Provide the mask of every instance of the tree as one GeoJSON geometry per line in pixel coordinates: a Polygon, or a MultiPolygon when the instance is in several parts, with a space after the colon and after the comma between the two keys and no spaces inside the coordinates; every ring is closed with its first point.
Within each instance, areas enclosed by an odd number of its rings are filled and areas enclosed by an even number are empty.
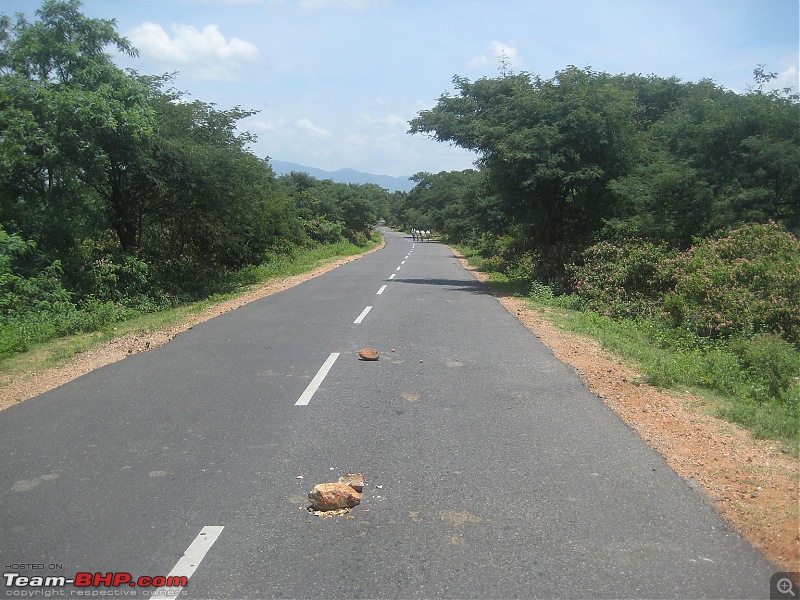
{"type": "Polygon", "coordinates": [[[268,247],[279,244],[282,236],[288,244],[300,242],[299,222],[289,201],[279,195],[274,179],[274,173],[266,160],[259,159],[246,150],[252,136],[238,133],[236,127],[239,120],[254,113],[237,107],[224,111],[202,101],[184,102],[173,89],[163,92],[152,89],[150,101],[157,121],[152,144],[152,159],[146,164],[137,164],[130,177],[150,191],[151,202],[142,216],[142,235],[149,253],[162,259],[181,257],[205,268],[237,268],[260,260],[268,247]]]}
{"type": "Polygon", "coordinates": [[[2,75],[2,95],[0,99],[0,124],[3,128],[1,152],[9,176],[3,179],[4,219],[38,225],[45,230],[59,222],[77,201],[93,214],[93,192],[98,194],[123,248],[137,247],[138,198],[136,188],[127,185],[127,174],[138,159],[152,134],[153,115],[146,103],[146,91],[139,83],[116,68],[104,49],[110,45],[131,56],[137,55],[128,40],[118,34],[113,20],[91,19],[81,14],[79,0],[47,0],[37,12],[38,22],[30,23],[20,14],[14,22],[5,15],[0,22],[0,71],[2,75]]]}
{"type": "Polygon", "coordinates": [[[504,218],[500,207],[494,205],[497,199],[486,194],[485,175],[478,171],[470,169],[458,172],[441,172],[437,174],[422,172],[415,174],[411,179],[417,183],[409,193],[396,195],[393,199],[392,218],[395,223],[411,228],[432,229],[455,241],[462,242],[477,240],[483,232],[497,233],[501,231],[504,218]]]}
{"type": "Polygon", "coordinates": [[[707,80],[682,85],[683,90],[657,121],[648,126],[642,138],[646,149],[639,164],[611,184],[620,205],[616,217],[609,220],[607,233],[617,235],[621,233],[666,241],[675,246],[688,247],[696,236],[707,236],[719,229],[729,228],[744,223],[765,223],[772,220],[795,232],[800,225],[800,133],[800,105],[790,97],[756,91],[743,95],[726,90],[707,80]]]}
{"type": "Polygon", "coordinates": [[[421,112],[411,123],[410,133],[430,133],[437,141],[448,141],[481,154],[480,163],[489,177],[490,189],[503,199],[509,219],[529,234],[531,247],[538,251],[540,271],[544,275],[557,275],[564,255],[585,243],[599,228],[603,218],[611,213],[613,199],[607,188],[608,183],[625,172],[638,151],[634,118],[637,110],[634,93],[621,89],[608,74],[569,67],[548,81],[524,73],[473,82],[461,77],[453,78],[459,96],[442,95],[433,109],[421,112]]]}

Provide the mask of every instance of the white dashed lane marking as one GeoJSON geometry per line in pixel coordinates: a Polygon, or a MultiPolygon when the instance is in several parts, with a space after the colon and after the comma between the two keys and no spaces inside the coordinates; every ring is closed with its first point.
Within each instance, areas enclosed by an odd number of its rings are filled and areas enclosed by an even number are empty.
{"type": "Polygon", "coordinates": [[[370,311],[372,308],[372,306],[367,306],[357,318],[354,322],[354,324],[360,324],[364,319],[370,311]]]}
{"type": "Polygon", "coordinates": [[[306,406],[320,386],[340,354],[337,352],[335,353],[331,353],[328,358],[319,370],[295,404],[295,406],[306,406]]]}
{"type": "MultiPolygon", "coordinates": [[[[193,541],[187,549],[184,554],[167,576],[168,577],[182,577],[190,578],[193,574],[221,533],[225,526],[205,526],[193,541]]],[[[180,596],[183,586],[175,587],[163,587],[153,591],[150,597],[169,598],[175,598],[180,596]]]]}

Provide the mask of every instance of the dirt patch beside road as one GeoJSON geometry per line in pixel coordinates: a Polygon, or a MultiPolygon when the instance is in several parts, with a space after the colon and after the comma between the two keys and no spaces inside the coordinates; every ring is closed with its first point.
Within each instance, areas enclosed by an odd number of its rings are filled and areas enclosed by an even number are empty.
{"type": "MultiPolygon", "coordinates": [[[[800,461],[780,451],[777,443],[755,439],[743,428],[705,413],[706,403],[689,393],[677,395],[640,383],[641,374],[628,367],[602,349],[598,341],[564,332],[547,320],[541,311],[534,310],[522,299],[496,293],[495,297],[563,362],[573,366],[586,385],[594,392],[651,446],[663,456],[671,467],[712,504],[723,518],[771,561],[786,571],[800,572],[800,461]]],[[[488,276],[472,267],[456,250],[452,249],[456,257],[479,281],[487,282],[488,276]]]]}

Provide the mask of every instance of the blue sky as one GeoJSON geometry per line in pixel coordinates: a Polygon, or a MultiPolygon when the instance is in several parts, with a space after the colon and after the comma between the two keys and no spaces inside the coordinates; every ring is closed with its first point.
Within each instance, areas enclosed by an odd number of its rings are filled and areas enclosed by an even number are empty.
{"type": "MultiPolygon", "coordinates": [[[[705,77],[741,93],[752,83],[752,70],[761,62],[780,76],[774,86],[799,88],[800,0],[83,0],[83,12],[90,16],[116,19],[118,28],[141,51],[138,59],[117,58],[118,65],[149,74],[180,71],[175,86],[196,98],[226,109],[236,105],[261,111],[241,124],[260,137],[253,153],[330,170],[349,168],[395,176],[472,167],[473,154],[408,133],[408,122],[421,110],[431,108],[444,91],[453,91],[451,81],[454,74],[472,79],[498,76],[499,55],[504,52],[514,71],[525,71],[548,78],[569,64],[607,72],[654,74],[693,82],[705,77]]],[[[41,3],[37,0],[0,0],[0,13],[22,12],[31,17],[41,3]]]]}

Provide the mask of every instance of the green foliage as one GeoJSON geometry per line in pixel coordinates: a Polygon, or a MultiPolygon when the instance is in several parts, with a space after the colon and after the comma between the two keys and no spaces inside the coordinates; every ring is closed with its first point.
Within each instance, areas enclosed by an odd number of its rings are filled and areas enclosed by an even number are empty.
{"type": "MultiPolygon", "coordinates": [[[[800,230],[800,104],[796,96],[760,92],[738,95],[707,80],[684,84],[675,78],[613,75],[569,67],[548,79],[504,71],[499,78],[472,82],[462,77],[454,78],[457,95],[443,94],[433,109],[423,111],[411,123],[410,133],[430,133],[435,138],[478,152],[487,199],[497,200],[470,228],[471,236],[459,222],[470,222],[470,211],[462,211],[449,228],[458,234],[455,239],[476,244],[482,232],[504,235],[513,227],[524,254],[537,260],[535,276],[554,282],[565,280],[564,265],[578,252],[600,240],[644,239],[682,249],[690,246],[696,236],[708,236],[721,228],[771,220],[795,233],[800,230]]],[[[442,173],[432,183],[429,175],[408,196],[422,200],[404,212],[443,229],[443,216],[458,214],[460,207],[474,209],[481,204],[473,201],[470,206],[435,184],[445,181],[442,173]]],[[[498,255],[500,261],[512,265],[517,259],[498,255]]]]}
{"type": "Polygon", "coordinates": [[[588,308],[609,316],[622,317],[631,317],[635,315],[653,315],[658,301],[669,287],[670,277],[663,267],[670,254],[665,246],[643,241],[630,241],[624,244],[601,242],[583,251],[579,264],[566,267],[572,278],[571,283],[574,291],[588,308]]]}
{"type": "Polygon", "coordinates": [[[661,321],[645,319],[621,319],[579,310],[564,305],[562,295],[549,300],[547,293],[539,293],[533,302],[540,307],[559,307],[542,313],[571,331],[599,339],[604,347],[621,357],[634,363],[642,372],[645,381],[659,387],[681,391],[692,390],[707,398],[717,415],[748,427],[757,437],[781,440],[797,452],[800,446],[800,350],[773,334],[762,334],[751,339],[737,338],[728,342],[697,337],[693,332],[673,329],[661,321]]]}
{"type": "Polygon", "coordinates": [[[719,414],[751,428],[757,436],[776,437],[797,445],[800,432],[800,351],[796,345],[800,328],[800,242],[775,224],[743,226],[722,237],[700,240],[693,248],[677,253],[648,242],[599,243],[583,252],[580,265],[570,266],[575,293],[571,296],[554,295],[550,286],[534,282],[530,296],[537,302],[561,307],[589,309],[594,312],[574,320],[582,322],[580,330],[598,336],[610,349],[633,358],[643,366],[648,382],[661,387],[701,388],[721,396],[719,414]]]}
{"type": "Polygon", "coordinates": [[[618,213],[609,219],[607,232],[660,239],[681,247],[690,246],[693,237],[710,235],[717,229],[742,223],[775,221],[791,231],[800,227],[800,141],[800,107],[795,98],[755,93],[740,95],[723,89],[706,80],[696,84],[683,84],[679,99],[641,134],[642,143],[646,150],[639,165],[612,183],[610,189],[620,203],[618,213]]]}
{"type": "Polygon", "coordinates": [[[411,133],[432,133],[437,140],[450,142],[481,154],[480,162],[487,174],[490,188],[502,200],[505,215],[524,231],[528,248],[537,250],[539,274],[550,276],[561,272],[560,260],[587,237],[591,237],[609,214],[612,199],[607,190],[608,182],[623,174],[636,153],[637,143],[633,124],[636,107],[634,94],[618,86],[607,74],[569,67],[548,80],[523,74],[471,82],[465,78],[453,78],[459,96],[442,95],[434,109],[422,112],[411,123],[411,133]]]}
{"type": "Polygon", "coordinates": [[[390,223],[407,230],[412,228],[436,231],[452,241],[457,243],[474,241],[491,227],[496,231],[493,227],[501,217],[498,213],[492,214],[492,199],[485,196],[485,178],[476,170],[465,170],[458,172],[441,172],[437,174],[422,172],[415,174],[411,179],[417,183],[409,194],[398,194],[392,197],[390,223]]]}
{"type": "Polygon", "coordinates": [[[346,239],[357,244],[364,244],[369,238],[371,229],[378,219],[388,215],[389,194],[386,190],[373,184],[356,185],[335,183],[330,180],[317,180],[305,173],[293,172],[278,178],[278,184],[293,201],[302,220],[305,233],[313,242],[330,244],[346,239]]]}
{"type": "Polygon", "coordinates": [[[343,239],[344,235],[344,225],[340,222],[334,222],[328,221],[324,215],[303,222],[304,228],[309,238],[316,242],[323,244],[330,244],[335,243],[343,239]]]}
{"type": "Polygon", "coordinates": [[[60,285],[61,265],[57,261],[29,275],[24,274],[25,269],[20,265],[29,260],[35,260],[35,243],[24,240],[18,236],[9,234],[0,226],[0,317],[7,318],[24,314],[34,314],[40,312],[48,312],[59,305],[70,302],[70,294],[60,285]]]}
{"type": "Polygon", "coordinates": [[[610,316],[621,317],[646,316],[651,317],[664,316],[673,327],[687,327],[698,335],[715,338],[769,332],[780,335],[790,342],[797,342],[800,334],[800,241],[774,224],[743,226],[718,239],[705,239],[686,251],[675,253],[646,241],[631,241],[624,243],[601,242],[584,251],[579,264],[569,266],[573,288],[587,308],[610,316]]]}
{"type": "Polygon", "coordinates": [[[410,133],[423,133],[477,152],[481,171],[457,194],[456,174],[419,174],[414,191],[392,203],[394,221],[409,226],[433,224],[454,241],[469,244],[478,268],[498,272],[504,286],[527,284],[531,300],[551,306],[589,310],[576,320],[616,350],[636,357],[644,366],[648,379],[657,385],[699,387],[727,397],[720,411],[757,432],[797,442],[800,423],[797,346],[800,341],[800,246],[794,234],[800,233],[800,101],[789,91],[765,93],[764,86],[774,77],[761,64],[755,72],[757,88],[738,95],[707,80],[691,83],[651,76],[608,74],[570,67],[547,79],[503,69],[499,78],[474,81],[455,76],[456,95],[443,94],[434,108],[421,112],[410,124],[410,133]]]}
{"type": "Polygon", "coordinates": [[[106,50],[112,48],[133,57],[137,51],[116,30],[115,21],[86,18],[78,0],[46,0],[31,21],[23,15],[0,17],[0,320],[0,353],[22,351],[32,343],[58,335],[102,327],[138,312],[152,311],[223,290],[242,272],[265,263],[285,261],[303,247],[348,241],[366,245],[376,219],[387,214],[388,192],[376,186],[347,186],[307,179],[293,186],[277,180],[267,160],[255,157],[247,148],[256,138],[239,130],[241,120],[255,113],[239,107],[223,110],[203,101],[185,101],[185,95],[171,87],[174,75],[146,76],[116,68],[106,50]]]}
{"type": "Polygon", "coordinates": [[[62,284],[63,273],[59,260],[43,267],[36,268],[34,263],[42,261],[42,256],[37,254],[34,243],[9,234],[0,226],[0,357],[28,350],[31,344],[58,336],[83,331],[89,331],[129,316],[134,312],[118,303],[91,298],[78,307],[73,301],[72,295],[62,284]],[[25,270],[30,270],[34,274],[26,275],[25,270]]]}
{"type": "Polygon", "coordinates": [[[669,270],[674,283],[673,294],[666,307],[675,321],[682,315],[687,324],[700,335],[715,337],[727,337],[737,334],[751,335],[758,332],[771,332],[782,336],[790,342],[800,342],[800,241],[774,224],[743,226],[720,239],[707,239],[679,255],[664,267],[669,270]]]}
{"type": "Polygon", "coordinates": [[[750,339],[735,339],[729,346],[738,359],[741,366],[749,381],[748,396],[754,401],[762,403],[778,400],[788,405],[794,405],[794,409],[800,409],[800,397],[796,394],[792,394],[792,389],[797,387],[797,381],[800,376],[800,353],[790,344],[775,334],[760,334],[750,339]]]}

